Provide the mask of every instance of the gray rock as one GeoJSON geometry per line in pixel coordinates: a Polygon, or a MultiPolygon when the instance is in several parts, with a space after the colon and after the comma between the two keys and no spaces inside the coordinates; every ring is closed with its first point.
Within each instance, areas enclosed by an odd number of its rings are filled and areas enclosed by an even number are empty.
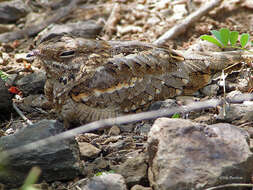
{"type": "Polygon", "coordinates": [[[39,38],[37,41],[37,43],[39,43],[54,35],[69,34],[86,38],[96,38],[97,36],[101,31],[103,27],[103,26],[96,23],[96,22],[92,20],[87,20],[89,21],[81,21],[74,23],[61,24],[57,24],[51,25],[45,29],[40,33],[38,34],[39,38]]]}
{"type": "Polygon", "coordinates": [[[11,0],[13,1],[9,1],[1,2],[0,5],[0,23],[7,23],[14,22],[23,17],[28,13],[29,8],[23,1],[19,0],[11,0]]]}
{"type": "Polygon", "coordinates": [[[244,90],[248,88],[249,86],[249,82],[250,80],[244,78],[242,79],[238,79],[238,89],[244,89],[244,90]]]}
{"type": "Polygon", "coordinates": [[[82,190],[127,190],[127,189],[124,178],[120,175],[119,174],[103,173],[102,175],[91,178],[85,186],[81,187],[82,190]]]}
{"type": "Polygon", "coordinates": [[[10,117],[10,113],[12,109],[12,96],[10,92],[9,94],[9,92],[6,86],[5,87],[5,83],[0,77],[0,98],[1,96],[0,101],[0,120],[6,119],[10,117]]]}
{"type": "Polygon", "coordinates": [[[98,155],[101,151],[101,150],[97,148],[93,145],[89,143],[83,142],[79,142],[78,145],[79,143],[79,147],[81,155],[82,156],[86,158],[93,158],[97,156],[98,156],[98,155]]]}
{"type": "Polygon", "coordinates": [[[0,35],[2,33],[9,32],[13,30],[14,30],[15,26],[14,24],[0,24],[0,35]]]}
{"type": "Polygon", "coordinates": [[[253,111],[251,111],[247,112],[243,117],[242,116],[241,123],[252,122],[253,120],[253,111]]]}
{"type": "Polygon", "coordinates": [[[40,108],[44,110],[48,110],[52,108],[51,104],[45,96],[41,94],[35,94],[33,95],[29,95],[26,97],[24,97],[22,102],[18,103],[18,107],[23,111],[31,113],[31,112],[35,111],[36,108],[40,108]]]}
{"type": "Polygon", "coordinates": [[[172,109],[178,107],[177,103],[176,105],[176,100],[172,99],[166,99],[168,100],[161,101],[157,101],[151,104],[149,108],[149,112],[150,111],[166,108],[170,108],[172,109]]]}
{"type": "Polygon", "coordinates": [[[90,162],[86,161],[85,163],[85,167],[84,168],[85,172],[83,173],[87,174],[87,177],[91,177],[98,172],[107,170],[110,166],[110,161],[105,159],[104,157],[97,157],[94,161],[90,162]]]}
{"type": "MultiPolygon", "coordinates": [[[[62,140],[55,143],[40,147],[31,151],[23,152],[17,153],[19,154],[12,155],[7,158],[8,163],[2,166],[7,169],[0,173],[0,182],[11,187],[15,187],[20,186],[23,182],[29,171],[33,166],[37,166],[41,168],[42,172],[40,179],[48,182],[58,180],[69,180],[74,178],[82,173],[82,164],[79,157],[79,150],[74,138],[66,140],[62,140]]],[[[22,129],[17,132],[13,135],[1,137],[0,140],[0,146],[3,150],[7,150],[21,146],[47,137],[56,135],[64,130],[63,124],[53,120],[43,120],[35,124],[22,129]]]]}
{"type": "Polygon", "coordinates": [[[150,187],[145,187],[140,185],[136,185],[132,187],[131,190],[152,190],[152,188],[150,187]]]}
{"type": "Polygon", "coordinates": [[[103,150],[107,154],[113,157],[117,155],[117,159],[122,159],[122,158],[124,154],[120,154],[117,152],[122,152],[123,150],[127,151],[124,153],[128,152],[129,149],[134,149],[136,146],[135,142],[133,141],[132,137],[123,137],[119,135],[120,136],[113,136],[107,137],[107,139],[103,142],[107,145],[104,145],[103,150]],[[116,153],[116,155],[112,155],[116,153]]]}
{"type": "Polygon", "coordinates": [[[147,176],[147,167],[148,169],[146,158],[144,154],[140,154],[136,156],[131,158],[127,158],[127,160],[122,164],[115,167],[111,166],[112,168],[115,172],[120,174],[125,178],[127,186],[130,187],[137,184],[144,184],[148,181],[147,176]]]}
{"type": "Polygon", "coordinates": [[[8,65],[12,60],[9,54],[4,52],[1,52],[1,63],[0,61],[1,65],[8,65]]]}
{"type": "Polygon", "coordinates": [[[112,136],[116,136],[120,134],[120,128],[117,126],[116,125],[112,126],[109,130],[108,135],[112,136]]]}
{"type": "Polygon", "coordinates": [[[236,123],[238,119],[239,120],[243,118],[243,116],[247,115],[247,113],[253,111],[253,107],[252,104],[242,103],[244,104],[230,104],[225,106],[225,115],[224,112],[224,108],[222,108],[219,112],[219,114],[216,119],[220,121],[231,122],[236,123]]]}
{"type": "Polygon", "coordinates": [[[220,87],[216,84],[210,84],[212,85],[208,85],[201,89],[201,92],[206,96],[213,96],[217,95],[219,88],[220,87]]]}
{"type": "Polygon", "coordinates": [[[217,185],[233,183],[250,183],[253,166],[253,156],[249,149],[248,140],[249,138],[248,133],[229,124],[217,124],[207,126],[192,122],[188,120],[178,119],[161,118],[156,120],[149,134],[148,139],[149,170],[148,176],[151,187],[155,190],[179,190],[190,190],[188,189],[200,190],[217,185]]]}
{"type": "Polygon", "coordinates": [[[141,135],[143,135],[147,136],[152,126],[152,124],[150,123],[142,123],[138,125],[137,124],[135,131],[137,133],[141,135]]]}
{"type": "MultiPolygon", "coordinates": [[[[226,81],[225,82],[225,88],[226,92],[230,92],[236,90],[238,88],[238,84],[234,82],[226,81]]],[[[221,89],[223,90],[224,86],[224,81],[222,81],[218,80],[217,83],[217,84],[220,88],[221,89]]]]}
{"type": "Polygon", "coordinates": [[[232,91],[226,94],[226,98],[229,99],[233,99],[240,95],[242,95],[242,92],[238,90],[233,90],[235,91],[232,91]]]}
{"type": "Polygon", "coordinates": [[[129,124],[123,124],[118,126],[120,130],[122,133],[125,132],[132,132],[135,128],[137,126],[131,123],[129,124]]]}
{"type": "Polygon", "coordinates": [[[174,98],[176,99],[176,100],[179,105],[186,105],[192,103],[193,103],[200,100],[200,98],[197,98],[193,96],[178,96],[174,98]]]}
{"type": "Polygon", "coordinates": [[[14,85],[19,87],[19,88],[25,96],[32,94],[36,94],[43,93],[44,91],[44,87],[46,79],[46,76],[44,72],[34,72],[34,73],[26,75],[15,82],[14,85]]]}

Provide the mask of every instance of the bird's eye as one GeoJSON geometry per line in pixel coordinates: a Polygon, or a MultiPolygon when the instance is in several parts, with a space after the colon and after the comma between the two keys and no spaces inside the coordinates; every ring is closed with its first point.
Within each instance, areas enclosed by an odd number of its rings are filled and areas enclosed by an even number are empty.
{"type": "Polygon", "coordinates": [[[73,57],[75,55],[75,51],[73,50],[69,50],[71,51],[65,51],[59,54],[61,55],[58,55],[62,58],[66,58],[73,57]]]}

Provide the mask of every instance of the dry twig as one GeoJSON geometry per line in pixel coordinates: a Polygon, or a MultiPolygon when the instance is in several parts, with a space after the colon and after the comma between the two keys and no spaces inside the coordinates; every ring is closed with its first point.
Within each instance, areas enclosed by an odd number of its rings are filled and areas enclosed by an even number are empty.
{"type": "Polygon", "coordinates": [[[188,16],[179,24],[177,24],[160,37],[155,41],[153,43],[156,45],[164,45],[166,42],[167,41],[174,38],[183,33],[193,24],[197,21],[203,16],[205,15],[210,11],[221,4],[223,0],[214,0],[211,2],[206,4],[199,9],[188,16]]]}
{"type": "Polygon", "coordinates": [[[121,8],[119,3],[115,3],[115,4],[110,15],[105,24],[103,30],[105,33],[106,40],[109,40],[114,32],[116,32],[116,25],[120,19],[120,14],[121,8]]]}
{"type": "Polygon", "coordinates": [[[32,125],[33,124],[22,112],[16,105],[13,101],[13,105],[12,103],[14,110],[15,108],[15,110],[25,122],[27,122],[28,125],[32,125]]]}

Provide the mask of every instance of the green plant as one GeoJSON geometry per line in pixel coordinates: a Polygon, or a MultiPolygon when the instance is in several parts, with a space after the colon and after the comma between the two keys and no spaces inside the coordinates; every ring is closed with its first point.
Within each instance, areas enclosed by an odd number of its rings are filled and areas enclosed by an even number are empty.
{"type": "Polygon", "coordinates": [[[111,173],[115,173],[115,171],[113,170],[108,170],[110,171],[106,171],[98,172],[94,175],[97,176],[99,176],[104,174],[105,173],[106,174],[111,173]]]}
{"type": "Polygon", "coordinates": [[[33,187],[33,183],[34,185],[38,179],[41,172],[41,169],[37,167],[33,167],[29,173],[22,187],[21,186],[21,190],[38,190],[37,188],[33,187]]]}
{"type": "MultiPolygon", "coordinates": [[[[239,32],[237,31],[230,31],[230,30],[226,28],[222,28],[218,31],[216,30],[212,30],[211,32],[213,36],[209,35],[202,35],[200,38],[200,39],[205,40],[214,44],[220,47],[221,48],[232,48],[239,49],[250,52],[252,55],[253,53],[253,51],[251,51],[245,48],[247,44],[248,44],[250,39],[250,35],[248,33],[244,33],[240,35],[240,39],[239,36],[239,32]],[[236,45],[238,44],[237,42],[239,41],[240,46],[236,45]]],[[[232,65],[228,67],[222,71],[221,79],[222,78],[224,82],[225,80],[224,70],[225,70],[235,65],[232,65]]],[[[225,81],[223,87],[224,93],[224,97],[226,97],[225,85],[225,81]]],[[[225,108],[226,104],[223,105],[224,114],[225,117],[226,113],[225,108]]],[[[252,45],[253,45],[252,41],[251,44],[252,45]]]]}
{"type": "Polygon", "coordinates": [[[8,79],[8,75],[2,71],[0,69],[0,78],[5,81],[8,79]]]}
{"type": "Polygon", "coordinates": [[[172,118],[180,118],[180,114],[178,113],[174,113],[176,114],[173,114],[172,118]]]}
{"type": "Polygon", "coordinates": [[[212,35],[202,35],[200,38],[200,39],[205,40],[214,44],[222,48],[234,48],[243,50],[248,51],[252,53],[252,52],[245,48],[249,41],[250,37],[248,33],[244,33],[240,35],[240,40],[239,37],[239,32],[237,31],[230,31],[229,29],[225,28],[221,28],[219,31],[215,30],[213,30],[211,31],[212,35]],[[239,38],[240,46],[237,45],[237,44],[239,38]]]}

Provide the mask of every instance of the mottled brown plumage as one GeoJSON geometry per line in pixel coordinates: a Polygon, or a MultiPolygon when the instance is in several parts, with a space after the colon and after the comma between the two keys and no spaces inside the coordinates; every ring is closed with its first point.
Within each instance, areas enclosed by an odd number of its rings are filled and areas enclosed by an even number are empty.
{"type": "Polygon", "coordinates": [[[209,53],[197,52],[178,51],[152,46],[154,45],[133,41],[115,41],[91,40],[77,37],[65,36],[57,36],[41,43],[30,55],[36,55],[40,60],[47,73],[47,81],[45,87],[45,93],[47,97],[64,121],[66,125],[70,122],[75,122],[84,123],[110,117],[114,117],[120,114],[141,110],[145,110],[152,102],[184,94],[190,94],[207,85],[214,73],[236,62],[245,60],[240,52],[207,52],[209,53]]]}

